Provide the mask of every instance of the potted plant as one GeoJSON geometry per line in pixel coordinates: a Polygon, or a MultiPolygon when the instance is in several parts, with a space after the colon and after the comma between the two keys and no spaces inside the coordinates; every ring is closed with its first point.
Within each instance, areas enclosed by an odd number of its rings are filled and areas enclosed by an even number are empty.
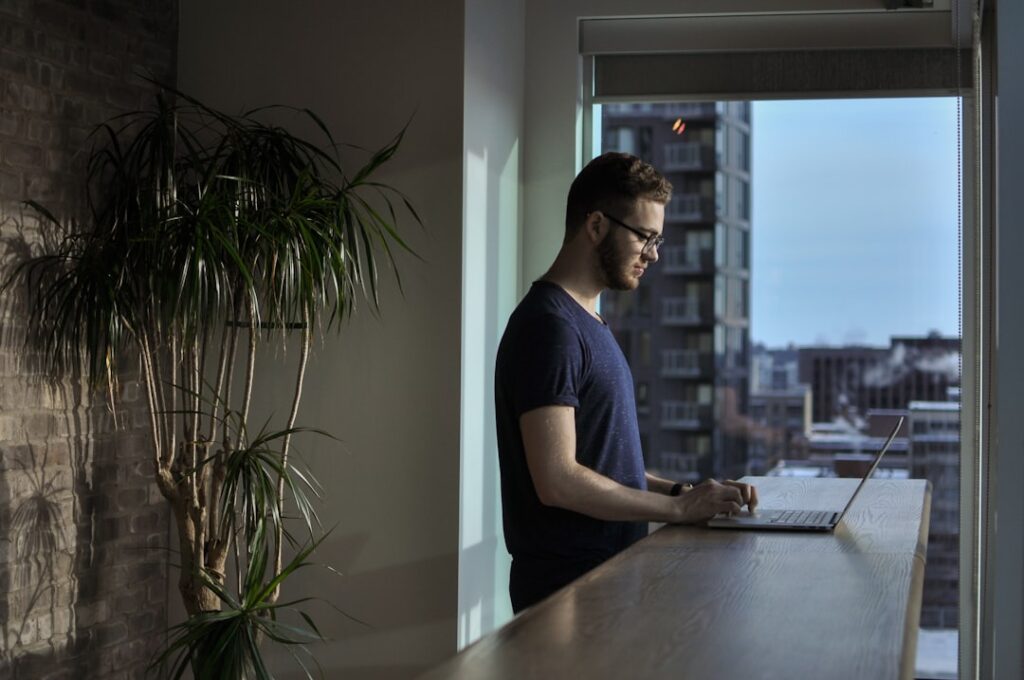
{"type": "Polygon", "coordinates": [[[54,374],[70,373],[104,381],[112,401],[117,393],[117,364],[128,359],[139,361],[146,400],[154,477],[171,510],[177,531],[180,566],[179,590],[189,618],[176,631],[163,657],[177,678],[190,666],[197,678],[270,678],[259,649],[263,639],[297,646],[320,634],[304,612],[305,628],[291,627],[279,619],[281,584],[307,561],[321,539],[315,510],[316,480],[295,463],[291,448],[309,353],[315,334],[336,330],[364,296],[376,308],[379,262],[394,266],[393,248],[409,250],[396,231],[396,206],[422,224],[406,197],[374,175],[398,150],[404,130],[353,173],[343,171],[333,137],[320,119],[308,110],[271,107],[228,116],[176,91],[157,97],[154,109],[122,115],[99,126],[88,166],[88,214],[81,222],[61,223],[42,204],[28,202],[63,235],[52,247],[23,261],[3,285],[22,287],[30,298],[27,342],[45,358],[54,374]],[[299,361],[287,419],[274,429],[249,423],[258,347],[284,343],[298,334],[299,361]],[[325,148],[262,119],[285,112],[297,114],[322,132],[325,148]],[[295,539],[284,525],[292,507],[306,531],[295,539]],[[297,552],[286,563],[288,545],[297,552]]]}

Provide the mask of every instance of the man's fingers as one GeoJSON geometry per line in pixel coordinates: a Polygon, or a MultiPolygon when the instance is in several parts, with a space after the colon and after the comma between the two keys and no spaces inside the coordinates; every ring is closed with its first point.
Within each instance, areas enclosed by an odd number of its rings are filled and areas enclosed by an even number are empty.
{"type": "Polygon", "coordinates": [[[742,509],[741,505],[735,502],[726,502],[720,511],[725,513],[731,516],[732,515],[740,513],[742,509]]]}
{"type": "Polygon", "coordinates": [[[741,496],[742,503],[753,509],[757,504],[756,488],[751,485],[745,483],[728,480],[724,483],[730,487],[738,490],[741,496]]]}

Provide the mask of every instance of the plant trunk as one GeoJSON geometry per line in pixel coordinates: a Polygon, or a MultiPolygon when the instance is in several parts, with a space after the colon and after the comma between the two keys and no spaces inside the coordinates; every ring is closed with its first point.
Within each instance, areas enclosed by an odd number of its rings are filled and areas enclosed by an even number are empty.
{"type": "Polygon", "coordinates": [[[221,558],[212,564],[206,564],[206,555],[201,552],[197,554],[196,525],[193,515],[187,508],[188,501],[186,494],[181,494],[181,498],[172,503],[176,524],[178,529],[181,560],[179,581],[178,585],[183,603],[189,616],[194,616],[204,612],[220,611],[222,607],[221,601],[214,592],[205,586],[200,576],[200,567],[204,567],[208,577],[223,587],[225,576],[225,559],[221,558]]]}

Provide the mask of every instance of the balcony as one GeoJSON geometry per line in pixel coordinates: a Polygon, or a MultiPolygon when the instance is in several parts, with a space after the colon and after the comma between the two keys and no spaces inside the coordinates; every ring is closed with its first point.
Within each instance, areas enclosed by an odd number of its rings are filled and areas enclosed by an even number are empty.
{"type": "Polygon", "coordinates": [[[711,271],[713,267],[713,251],[708,249],[690,248],[683,246],[670,246],[664,248],[659,255],[659,267],[665,274],[697,274],[711,271]]]}
{"type": "Polygon", "coordinates": [[[714,102],[708,102],[704,103],[679,103],[666,105],[662,105],[660,110],[664,118],[669,120],[679,118],[686,120],[699,119],[707,119],[716,117],[716,106],[714,102]]]}
{"type": "Polygon", "coordinates": [[[710,421],[711,409],[710,405],[704,405],[689,401],[662,401],[661,406],[661,419],[660,424],[663,429],[682,430],[694,430],[708,428],[710,421]]]}
{"type": "Polygon", "coordinates": [[[699,480],[699,474],[698,463],[699,455],[695,453],[687,453],[671,451],[660,452],[658,463],[658,469],[663,475],[675,480],[695,482],[699,480]]]}
{"type": "Polygon", "coordinates": [[[702,322],[700,301],[694,297],[668,297],[662,299],[662,308],[661,321],[663,325],[680,326],[687,326],[698,325],[702,322]]]}
{"type": "Polygon", "coordinates": [[[618,118],[639,117],[649,117],[653,115],[659,115],[666,120],[681,118],[687,121],[698,119],[711,119],[716,117],[717,113],[715,102],[703,102],[701,103],[676,103],[672,104],[648,103],[610,103],[604,105],[604,113],[609,116],[618,118]]]}
{"type": "Polygon", "coordinates": [[[668,143],[663,148],[664,153],[663,170],[668,172],[675,171],[700,170],[704,169],[711,170],[715,168],[716,158],[715,148],[711,145],[695,142],[668,143]]]}
{"type": "Polygon", "coordinates": [[[713,199],[703,197],[698,194],[677,194],[672,197],[666,208],[665,216],[667,221],[678,222],[691,222],[714,221],[715,209],[713,199]]]}
{"type": "Polygon", "coordinates": [[[698,350],[678,349],[662,350],[662,360],[660,373],[661,377],[674,378],[691,378],[700,377],[707,367],[710,357],[705,357],[705,361],[701,362],[701,354],[698,350]]]}

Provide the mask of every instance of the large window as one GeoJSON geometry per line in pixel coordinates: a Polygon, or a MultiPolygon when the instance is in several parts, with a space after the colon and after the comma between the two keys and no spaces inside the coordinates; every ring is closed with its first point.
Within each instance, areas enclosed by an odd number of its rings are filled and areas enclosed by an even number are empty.
{"type": "Polygon", "coordinates": [[[603,149],[637,152],[663,171],[675,186],[675,196],[667,211],[661,261],[649,269],[636,293],[606,293],[601,307],[613,328],[646,335],[643,358],[624,346],[644,396],[644,409],[661,417],[640,419],[648,464],[666,476],[691,482],[707,476],[810,474],[837,476],[844,472],[843,460],[875,449],[896,415],[906,416],[909,424],[883,462],[886,476],[930,479],[934,490],[922,613],[919,669],[925,678],[956,678],[958,605],[960,334],[958,310],[957,101],[951,98],[689,103],[682,135],[672,126],[682,113],[679,104],[606,104],[595,118],[605,130],[603,149]],[[634,296],[657,312],[641,317],[627,300],[634,296]],[[644,148],[616,144],[638,137],[627,130],[646,131],[644,148]]]}

